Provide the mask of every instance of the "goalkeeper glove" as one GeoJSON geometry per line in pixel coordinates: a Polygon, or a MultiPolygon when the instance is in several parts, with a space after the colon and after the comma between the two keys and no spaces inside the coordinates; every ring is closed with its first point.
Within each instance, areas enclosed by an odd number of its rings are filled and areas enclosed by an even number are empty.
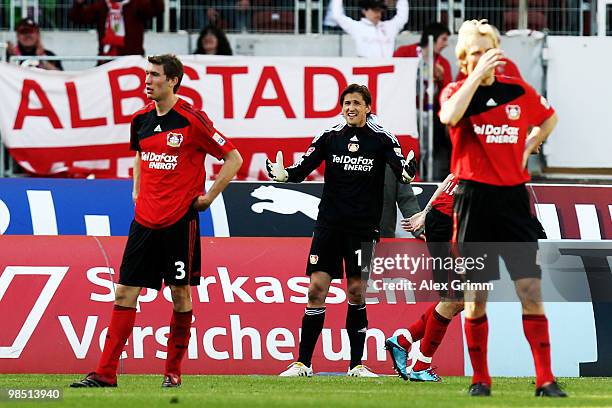
{"type": "Polygon", "coordinates": [[[414,153],[412,149],[408,154],[406,159],[406,163],[402,170],[402,179],[404,183],[409,183],[415,178],[417,170],[417,165],[414,153]]]}
{"type": "Polygon", "coordinates": [[[276,163],[272,163],[269,159],[266,159],[266,166],[269,178],[275,181],[280,182],[287,182],[288,178],[288,172],[285,170],[283,162],[283,155],[281,151],[278,151],[276,158],[276,163]]]}

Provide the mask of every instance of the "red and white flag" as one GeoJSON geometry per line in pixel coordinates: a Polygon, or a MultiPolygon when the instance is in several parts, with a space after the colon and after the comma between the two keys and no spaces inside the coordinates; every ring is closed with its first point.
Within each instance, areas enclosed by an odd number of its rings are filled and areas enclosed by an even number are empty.
{"type": "MultiPolygon", "coordinates": [[[[372,93],[372,108],[385,128],[398,136],[405,149],[418,151],[416,115],[416,83],[417,59],[408,58],[377,60],[350,58],[282,58],[199,56],[184,56],[185,73],[179,95],[208,114],[217,128],[230,138],[239,149],[245,161],[238,177],[251,180],[266,179],[265,159],[282,149],[289,164],[305,151],[313,137],[340,121],[339,95],[348,83],[366,84],[372,93]]],[[[0,109],[0,130],[3,141],[16,161],[27,171],[40,175],[66,174],[71,176],[130,177],[134,154],[128,150],[130,115],[147,102],[144,87],[146,59],[138,56],[128,56],[91,69],[75,72],[62,72],[23,68],[8,64],[0,64],[0,94],[4,95],[0,109]]],[[[220,165],[214,158],[207,162],[208,177],[214,177],[220,165]]]]}

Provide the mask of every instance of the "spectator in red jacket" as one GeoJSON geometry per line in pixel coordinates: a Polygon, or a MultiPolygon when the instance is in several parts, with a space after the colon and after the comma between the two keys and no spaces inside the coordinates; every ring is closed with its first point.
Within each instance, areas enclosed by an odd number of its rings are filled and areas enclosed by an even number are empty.
{"type": "Polygon", "coordinates": [[[86,0],[75,0],[69,14],[73,22],[80,24],[96,24],[99,41],[99,55],[106,56],[139,55],[144,55],[143,41],[145,25],[147,21],[164,11],[164,0],[94,0],[89,4],[85,4],[86,0]]]}
{"type": "Polygon", "coordinates": [[[448,46],[448,41],[450,34],[449,29],[442,23],[434,22],[425,27],[419,42],[411,45],[401,46],[394,52],[393,57],[422,57],[427,61],[428,51],[428,37],[433,35],[434,45],[433,43],[434,61],[434,79],[440,90],[452,81],[452,74],[449,61],[441,55],[442,50],[448,46]]]}
{"type": "MultiPolygon", "coordinates": [[[[440,109],[438,96],[444,87],[452,82],[452,74],[449,61],[441,55],[442,50],[447,47],[450,33],[449,29],[443,24],[437,22],[433,22],[426,26],[418,43],[400,47],[393,54],[394,57],[421,57],[427,62],[429,51],[428,37],[433,36],[434,82],[433,109],[437,113],[440,109]]],[[[443,180],[450,171],[450,161],[452,146],[447,133],[446,126],[442,125],[437,114],[433,115],[433,163],[432,176],[434,180],[443,180]]],[[[427,98],[424,102],[424,106],[428,105],[427,98]]],[[[427,79],[423,85],[427,87],[427,79]]]]}

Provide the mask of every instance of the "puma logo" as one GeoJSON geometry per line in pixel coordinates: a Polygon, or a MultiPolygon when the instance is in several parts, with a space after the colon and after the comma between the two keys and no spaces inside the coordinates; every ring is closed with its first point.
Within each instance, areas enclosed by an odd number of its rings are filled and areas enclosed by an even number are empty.
{"type": "Polygon", "coordinates": [[[271,186],[259,186],[250,195],[262,201],[256,203],[251,206],[252,211],[259,214],[263,213],[263,210],[286,215],[295,214],[300,212],[304,214],[308,217],[314,220],[317,218],[320,199],[311,195],[297,191],[271,186]]]}

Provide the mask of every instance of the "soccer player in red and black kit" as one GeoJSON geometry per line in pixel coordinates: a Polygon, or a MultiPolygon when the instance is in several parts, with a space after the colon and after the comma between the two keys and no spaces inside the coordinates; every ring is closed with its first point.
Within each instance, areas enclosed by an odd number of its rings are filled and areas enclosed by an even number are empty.
{"type": "MultiPolygon", "coordinates": [[[[493,28],[485,21],[465,21],[459,31],[456,53],[460,67],[468,76],[465,80],[449,84],[441,94],[440,120],[449,127],[453,150],[451,166],[459,181],[454,203],[454,239],[467,251],[477,253],[478,248],[469,247],[469,243],[521,243],[522,253],[512,253],[502,248],[501,253],[516,289],[522,308],[524,333],[531,348],[535,364],[537,396],[566,397],[556,382],[552,372],[549,333],[541,295],[541,271],[535,260],[539,230],[531,214],[529,197],[525,185],[529,178],[526,166],[529,155],[535,152],[552,131],[557,123],[556,114],[546,100],[521,79],[495,75],[495,68],[504,64],[498,40],[493,28]]],[[[488,396],[491,392],[491,380],[487,364],[487,348],[488,326],[486,312],[487,291],[466,290],[465,295],[465,330],[467,345],[474,373],[469,393],[474,396],[488,396]]],[[[500,278],[498,270],[491,273],[486,268],[466,276],[473,282],[486,282],[500,278]]]]}
{"type": "Polygon", "coordinates": [[[80,381],[73,383],[70,387],[117,387],[117,369],[120,356],[134,325],[138,297],[143,287],[160,290],[163,282],[170,287],[173,304],[173,312],[170,324],[163,388],[181,386],[181,362],[189,343],[192,315],[191,286],[199,285],[201,270],[200,254],[199,211],[205,211],[234,177],[242,164],[242,158],[231,142],[217,131],[209,118],[176,95],[183,75],[183,65],[175,55],[161,55],[148,58],[145,83],[147,97],[152,101],[134,114],[131,123],[130,146],[135,152],[133,199],[135,203],[135,217],[130,230],[120,270],[120,279],[115,291],[115,303],[103,351],[96,370],[80,381]],[[204,194],[204,160],[207,153],[225,161],[212,187],[204,194]]]}
{"type": "MultiPolygon", "coordinates": [[[[438,291],[441,300],[427,309],[422,316],[408,327],[408,335],[397,335],[386,339],[386,347],[390,354],[396,372],[405,380],[421,382],[437,382],[441,380],[430,364],[432,359],[446,332],[447,328],[453,317],[463,309],[463,292],[454,290],[451,284],[453,280],[459,280],[459,275],[455,274],[453,270],[444,269],[444,262],[433,262],[433,274],[434,282],[444,286],[438,291]],[[413,343],[421,339],[420,353],[410,373],[407,373],[407,361],[408,353],[413,343]]],[[[438,258],[444,260],[451,257],[450,244],[453,232],[452,219],[454,193],[457,186],[457,178],[451,173],[438,187],[430,199],[425,209],[409,218],[402,221],[402,226],[406,231],[413,232],[425,227],[426,242],[431,258],[438,258]]]]}
{"type": "Polygon", "coordinates": [[[369,90],[363,85],[351,84],[341,93],[340,101],[345,122],[323,132],[315,138],[301,160],[289,168],[284,168],[281,151],[278,153],[276,163],[267,162],[270,178],[279,182],[301,182],[324,161],[325,165],[325,182],[306,270],[306,274],[310,276],[307,305],[303,318],[298,360],[290,365],[280,376],[313,376],[311,362],[314,349],[323,327],[325,316],[325,302],[332,279],[340,279],[346,274],[348,304],[346,326],[351,348],[351,360],[347,375],[359,377],[378,377],[362,364],[362,360],[368,322],[366,312],[365,295],[374,243],[379,237],[379,225],[382,211],[385,168],[388,163],[398,180],[403,183],[410,183],[416,174],[416,163],[412,151],[405,160],[398,139],[379,125],[370,115],[371,97],[369,90]]]}

